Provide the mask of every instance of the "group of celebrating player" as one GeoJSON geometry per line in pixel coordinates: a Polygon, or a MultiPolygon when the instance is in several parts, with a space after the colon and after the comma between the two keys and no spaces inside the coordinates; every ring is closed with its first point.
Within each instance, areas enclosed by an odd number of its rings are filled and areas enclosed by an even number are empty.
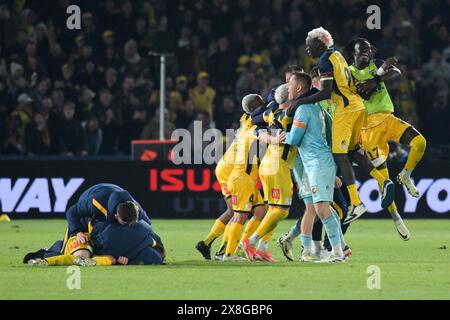
{"type": "Polygon", "coordinates": [[[216,175],[228,208],[215,222],[208,235],[195,246],[206,259],[211,259],[211,246],[214,240],[224,234],[223,242],[216,256],[217,260],[229,261],[250,260],[275,261],[267,245],[278,223],[288,216],[292,201],[294,178],[299,197],[305,203],[305,211],[301,220],[277,241],[287,259],[293,260],[292,244],[297,235],[301,237],[302,246],[301,261],[344,262],[352,253],[343,236],[349,224],[368,211],[358,196],[352,162],[376,179],[379,185],[382,208],[387,208],[402,239],[409,240],[410,234],[399,214],[394,201],[395,191],[386,164],[389,152],[388,140],[411,146],[409,156],[403,169],[397,176],[398,183],[404,185],[411,196],[418,197],[419,192],[411,179],[411,173],[422,158],[426,147],[426,140],[414,127],[393,115],[394,107],[384,82],[401,76],[395,57],[383,61],[375,58],[375,49],[366,39],[358,38],[351,41],[343,48],[343,54],[334,49],[333,38],[328,31],[320,27],[309,32],[306,41],[307,53],[313,58],[319,58],[317,66],[308,75],[298,66],[289,66],[285,71],[286,82],[273,90],[266,103],[258,94],[249,94],[242,99],[243,115],[240,120],[241,126],[233,142],[217,165],[216,175]],[[326,238],[322,245],[322,228],[325,228],[326,238]],[[258,179],[262,184],[263,197],[258,187],[258,179]],[[251,213],[252,218],[245,224],[251,213]]]}

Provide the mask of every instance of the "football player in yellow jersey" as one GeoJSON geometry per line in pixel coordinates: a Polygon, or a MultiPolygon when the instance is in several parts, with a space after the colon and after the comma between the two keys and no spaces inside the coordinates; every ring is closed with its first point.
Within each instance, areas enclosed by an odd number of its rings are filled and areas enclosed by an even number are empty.
{"type": "MultiPolygon", "coordinates": [[[[216,260],[221,260],[226,248],[228,240],[228,234],[229,222],[233,215],[231,203],[231,195],[228,189],[228,180],[231,173],[233,171],[237,146],[237,138],[251,123],[251,118],[245,113],[240,120],[240,129],[232,143],[217,164],[215,171],[216,177],[221,187],[221,191],[227,206],[227,208],[215,221],[210,231],[207,236],[196,244],[196,248],[206,260],[211,260],[211,246],[214,241],[223,234],[225,235],[216,256],[216,260]]],[[[258,107],[265,103],[259,95],[259,99],[255,99],[252,103],[258,107]]]]}
{"type": "MultiPolygon", "coordinates": [[[[268,205],[268,210],[263,220],[252,236],[248,239],[242,242],[243,247],[247,257],[250,261],[254,261],[257,255],[262,259],[271,262],[275,261],[270,253],[257,250],[256,246],[263,237],[274,230],[279,222],[287,217],[292,203],[293,188],[293,184],[291,176],[291,170],[294,166],[296,157],[297,147],[283,144],[271,144],[272,135],[266,131],[259,134],[259,140],[265,143],[270,143],[260,165],[259,172],[259,176],[263,185],[264,196],[264,200],[268,205]]],[[[276,138],[280,135],[282,131],[289,131],[293,123],[293,115],[288,108],[288,104],[282,104],[275,110],[270,109],[263,113],[262,121],[267,124],[270,131],[277,131],[276,138]]],[[[276,97],[282,92],[287,95],[286,84],[283,84],[276,90],[275,95],[277,102],[281,100],[276,97]]]]}
{"type": "MultiPolygon", "coordinates": [[[[239,244],[244,226],[249,214],[253,213],[254,217],[247,223],[245,233],[247,235],[252,235],[261,222],[266,212],[264,202],[260,192],[257,187],[258,178],[259,156],[260,152],[259,145],[256,133],[257,126],[249,123],[248,128],[242,129],[236,140],[236,150],[234,167],[228,181],[228,190],[231,195],[234,215],[230,223],[228,241],[223,261],[238,261],[243,259],[235,254],[235,252],[239,244]]],[[[242,101],[242,106],[245,113],[244,115],[247,119],[251,119],[251,115],[260,105],[262,98],[256,94],[249,94],[244,97],[242,101]]],[[[244,234],[244,241],[247,237],[244,234]]]]}
{"type": "MultiPolygon", "coordinates": [[[[358,218],[368,210],[362,203],[359,197],[355,181],[355,175],[349,157],[353,157],[365,119],[365,112],[363,100],[356,92],[348,65],[342,55],[333,48],[334,43],[331,34],[321,27],[310,31],[306,40],[307,52],[312,58],[320,58],[318,64],[322,85],[322,89],[318,92],[306,97],[295,99],[292,104],[292,109],[296,105],[318,102],[331,98],[336,106],[332,129],[332,152],[342,175],[350,197],[350,204],[345,222],[350,223],[358,218]]],[[[379,183],[382,187],[382,207],[385,208],[391,204],[394,198],[394,184],[374,168],[369,172],[379,183]]]]}
{"type": "MultiPolygon", "coordinates": [[[[393,115],[394,107],[384,81],[399,78],[402,72],[394,66],[397,61],[393,56],[385,61],[378,59],[374,59],[375,50],[367,40],[360,37],[349,42],[344,49],[347,60],[352,62],[350,68],[353,77],[357,82],[358,91],[364,99],[367,117],[367,122],[361,133],[361,145],[371,161],[383,175],[389,176],[386,162],[389,152],[388,139],[411,147],[407,161],[404,168],[397,177],[399,183],[404,184],[409,194],[414,197],[419,197],[419,191],[411,180],[410,175],[423,156],[426,146],[426,140],[413,126],[393,115]]],[[[403,240],[409,240],[410,234],[399,214],[394,201],[388,208],[395,223],[397,231],[403,240]]]]}

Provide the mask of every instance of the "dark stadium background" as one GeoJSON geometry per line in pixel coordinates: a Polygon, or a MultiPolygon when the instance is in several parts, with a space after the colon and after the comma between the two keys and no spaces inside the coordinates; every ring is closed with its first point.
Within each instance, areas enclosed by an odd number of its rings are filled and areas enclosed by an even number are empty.
{"type": "MultiPolygon", "coordinates": [[[[423,217],[450,218],[450,129],[449,89],[450,77],[450,1],[389,1],[223,0],[74,1],[66,0],[12,0],[0,2],[0,210],[13,218],[46,217],[63,217],[65,205],[56,200],[55,180],[60,190],[74,179],[80,183],[66,205],[73,203],[82,190],[94,183],[107,182],[117,183],[129,190],[153,217],[215,218],[224,205],[214,185],[213,166],[174,167],[164,160],[167,150],[151,144],[147,147],[163,154],[162,158],[143,162],[139,154],[132,161],[131,144],[133,140],[159,140],[159,57],[152,54],[158,50],[162,40],[170,42],[170,38],[161,38],[161,34],[174,35],[175,51],[166,58],[165,139],[169,138],[175,128],[185,128],[192,132],[194,120],[203,120],[203,128],[236,128],[241,114],[240,100],[247,93],[260,93],[265,97],[272,87],[283,82],[283,67],[296,63],[309,71],[315,63],[305,53],[304,41],[308,30],[321,26],[331,31],[338,49],[354,36],[365,36],[377,47],[379,57],[397,56],[403,75],[401,80],[387,84],[396,108],[396,115],[417,127],[427,139],[427,150],[423,161],[414,173],[416,184],[420,179],[424,194],[417,204],[405,201],[406,193],[397,185],[397,199],[400,211],[406,218],[423,217]],[[80,6],[82,17],[81,30],[68,30],[66,8],[73,4],[80,6]],[[377,3],[381,9],[381,30],[368,30],[366,7],[377,3]],[[175,192],[164,190],[163,170],[175,170],[168,173],[176,176],[175,192]],[[151,169],[157,172],[158,188],[151,184],[151,169]],[[204,94],[198,93],[198,86],[207,86],[204,94]]],[[[391,148],[391,176],[399,172],[408,151],[393,144],[391,148]]],[[[359,179],[375,203],[377,195],[372,192],[365,176],[357,175],[359,179]]],[[[380,212],[366,217],[388,217],[380,212]]],[[[376,212],[378,208],[369,205],[369,211],[376,212]]]]}

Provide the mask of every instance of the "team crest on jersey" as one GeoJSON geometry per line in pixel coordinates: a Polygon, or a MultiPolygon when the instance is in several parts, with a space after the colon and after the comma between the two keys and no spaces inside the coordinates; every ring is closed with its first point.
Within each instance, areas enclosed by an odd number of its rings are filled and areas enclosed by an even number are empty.
{"type": "Polygon", "coordinates": [[[316,193],[317,191],[317,186],[313,186],[312,188],[311,186],[311,191],[312,193],[316,193]]]}
{"type": "Polygon", "coordinates": [[[238,200],[237,196],[233,195],[232,196],[232,203],[233,205],[237,205],[238,201],[238,200]]]}
{"type": "Polygon", "coordinates": [[[275,199],[280,199],[280,190],[278,189],[272,189],[272,198],[275,199]]]}
{"type": "Polygon", "coordinates": [[[347,147],[347,141],[348,140],[344,139],[341,141],[340,148],[342,149],[346,149],[347,147]]]}

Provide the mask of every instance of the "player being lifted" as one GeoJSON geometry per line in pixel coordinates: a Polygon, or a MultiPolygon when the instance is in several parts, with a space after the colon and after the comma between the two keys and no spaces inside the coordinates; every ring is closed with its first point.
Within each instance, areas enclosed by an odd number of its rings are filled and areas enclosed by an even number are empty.
{"type": "Polygon", "coordinates": [[[257,187],[259,160],[259,153],[258,142],[255,130],[258,126],[250,124],[252,116],[258,115],[258,112],[263,112],[266,108],[258,108],[264,105],[261,96],[254,94],[248,94],[241,100],[245,118],[250,121],[247,123],[247,127],[241,128],[241,131],[236,139],[236,154],[234,167],[228,181],[228,189],[231,195],[234,215],[230,223],[228,241],[223,261],[238,261],[243,259],[235,254],[235,253],[241,239],[241,234],[250,212],[254,215],[247,224],[244,232],[243,241],[255,231],[263,219],[266,212],[263,199],[257,187]]]}
{"type": "MultiPolygon", "coordinates": [[[[332,156],[330,143],[331,137],[331,118],[318,103],[311,103],[300,106],[296,111],[292,128],[289,133],[280,135],[271,139],[271,143],[285,143],[285,145],[297,146],[301,162],[302,168],[296,172],[300,175],[296,180],[301,182],[301,194],[307,208],[301,224],[303,251],[301,261],[314,261],[317,257],[313,254],[312,231],[316,214],[321,219],[332,247],[332,254],[323,261],[330,262],[340,262],[345,260],[343,249],[345,244],[338,215],[332,208],[333,197],[336,175],[336,166],[332,156]]],[[[302,95],[310,95],[311,79],[307,73],[296,73],[291,76],[288,86],[290,100],[302,95]]]]}
{"type": "MultiPolygon", "coordinates": [[[[253,235],[248,239],[243,241],[242,245],[249,260],[254,262],[256,254],[265,261],[273,262],[274,260],[270,252],[258,252],[256,246],[263,237],[272,232],[280,222],[288,216],[292,201],[293,185],[291,175],[291,170],[294,165],[297,149],[297,147],[283,144],[271,144],[271,139],[276,138],[268,132],[260,132],[258,139],[264,143],[269,143],[266,153],[261,162],[259,170],[259,176],[263,185],[264,196],[264,200],[268,205],[268,210],[263,220],[253,235]]],[[[291,129],[293,118],[293,114],[289,112],[287,104],[280,104],[276,110],[270,109],[264,112],[260,118],[253,118],[252,123],[259,125],[266,124],[270,131],[277,131],[277,137],[282,130],[287,131],[291,129]]],[[[275,93],[275,98],[278,102],[277,96],[280,91],[280,86],[275,93]]]]}
{"type": "MultiPolygon", "coordinates": [[[[397,181],[405,186],[409,194],[414,197],[419,197],[419,191],[410,178],[411,173],[420,161],[425,151],[426,145],[426,140],[414,127],[393,115],[394,107],[384,81],[396,79],[401,75],[400,70],[394,66],[397,61],[393,56],[385,61],[378,59],[374,59],[375,50],[367,40],[362,38],[358,38],[349,42],[343,50],[348,62],[353,64],[349,67],[356,84],[358,92],[363,98],[366,111],[366,125],[361,132],[361,143],[362,147],[374,166],[387,178],[389,174],[386,162],[389,154],[388,139],[411,147],[407,161],[403,169],[397,176],[397,181]]],[[[395,223],[398,232],[403,240],[409,240],[410,234],[399,214],[394,201],[388,208],[395,223]]]]}
{"type": "MultiPolygon", "coordinates": [[[[318,64],[322,85],[322,89],[318,92],[309,96],[298,98],[290,104],[292,109],[300,105],[318,102],[331,98],[336,107],[332,128],[332,151],[334,159],[340,170],[350,197],[350,204],[345,222],[350,223],[358,218],[368,210],[362,203],[359,197],[355,181],[355,177],[350,158],[353,158],[365,117],[363,100],[353,89],[352,77],[344,57],[333,48],[334,43],[331,34],[321,27],[310,31],[306,40],[307,52],[313,58],[320,58],[318,64]]],[[[385,208],[391,204],[394,198],[394,185],[392,181],[386,178],[372,166],[369,174],[375,178],[382,187],[382,207],[385,208]]]]}
{"type": "MultiPolygon", "coordinates": [[[[304,257],[313,255],[318,259],[332,250],[327,235],[322,246],[322,222],[315,214],[313,204],[311,200],[311,191],[308,185],[307,176],[303,174],[304,168],[300,155],[298,152],[293,172],[293,176],[297,186],[298,197],[305,202],[305,209],[303,217],[313,217],[316,219],[312,231],[312,242],[314,246],[314,250],[309,252],[302,252],[303,260],[308,260],[304,257]]],[[[286,258],[291,261],[294,261],[293,250],[293,241],[302,234],[301,227],[303,218],[299,218],[294,226],[291,227],[289,231],[280,237],[277,242],[286,258]]],[[[350,224],[343,224],[343,221],[346,217],[348,205],[342,192],[342,180],[337,176],[334,191],[332,207],[338,214],[341,221],[341,227],[344,235],[350,224]]],[[[314,67],[310,73],[313,88],[312,91],[321,89],[320,78],[318,68],[314,67]]],[[[331,99],[327,99],[318,103],[326,112],[333,119],[335,108],[334,104],[331,99]]],[[[343,245],[344,254],[348,257],[352,255],[352,251],[348,245],[343,245]]],[[[285,77],[288,84],[290,79],[285,77]]],[[[303,234],[307,233],[304,230],[303,234]]]]}

